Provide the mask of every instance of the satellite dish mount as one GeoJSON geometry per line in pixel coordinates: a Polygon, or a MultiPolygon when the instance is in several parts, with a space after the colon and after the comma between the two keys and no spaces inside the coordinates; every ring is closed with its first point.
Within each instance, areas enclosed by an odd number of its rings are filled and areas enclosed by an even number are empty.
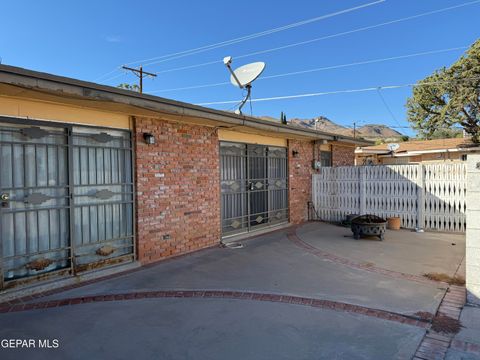
{"type": "Polygon", "coordinates": [[[387,146],[388,150],[392,153],[395,153],[400,147],[400,145],[396,143],[391,143],[387,144],[387,146]]]}
{"type": "Polygon", "coordinates": [[[242,114],[242,109],[251,96],[251,90],[252,86],[251,83],[257,79],[265,69],[265,63],[259,62],[248,64],[240,67],[235,70],[233,70],[231,66],[232,60],[232,56],[228,56],[223,59],[224,64],[228,69],[231,74],[230,80],[233,85],[238,87],[242,89],[246,89],[247,91],[246,95],[240,103],[238,109],[234,111],[237,114],[242,114]]]}

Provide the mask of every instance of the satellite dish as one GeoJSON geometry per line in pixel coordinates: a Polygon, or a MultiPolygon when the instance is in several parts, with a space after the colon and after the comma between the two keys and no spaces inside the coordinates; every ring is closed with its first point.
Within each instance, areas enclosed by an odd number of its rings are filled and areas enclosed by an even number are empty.
{"type": "Polygon", "coordinates": [[[230,80],[232,84],[241,88],[245,87],[249,85],[259,77],[265,68],[265,62],[256,62],[254,63],[247,64],[236,69],[231,76],[230,80]]]}
{"type": "Polygon", "coordinates": [[[241,110],[250,97],[251,95],[251,87],[252,82],[256,80],[260,76],[264,70],[266,66],[264,62],[257,62],[244,65],[240,67],[235,70],[232,70],[231,65],[232,61],[232,57],[228,56],[223,59],[224,63],[230,72],[231,74],[230,80],[233,85],[238,87],[242,89],[245,88],[247,89],[247,93],[243,100],[240,103],[239,108],[234,112],[238,114],[242,114],[241,110]]]}
{"type": "Polygon", "coordinates": [[[392,152],[393,152],[397,151],[400,147],[401,146],[397,143],[391,143],[387,145],[388,150],[392,152]]]}

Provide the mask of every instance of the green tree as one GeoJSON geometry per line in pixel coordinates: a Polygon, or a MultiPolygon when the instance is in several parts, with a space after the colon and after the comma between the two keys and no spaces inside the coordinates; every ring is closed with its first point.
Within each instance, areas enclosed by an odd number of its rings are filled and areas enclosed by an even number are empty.
{"type": "Polygon", "coordinates": [[[139,92],[140,90],[139,86],[136,84],[131,85],[131,84],[126,83],[122,83],[118,85],[117,84],[117,88],[119,88],[136,92],[139,92]]]}
{"type": "MultiPolygon", "coordinates": [[[[428,138],[429,139],[435,139],[454,138],[459,138],[463,137],[463,133],[462,129],[457,127],[455,128],[451,127],[453,128],[448,128],[438,129],[433,132],[428,138]]],[[[424,139],[428,139],[426,137],[422,136],[422,133],[420,137],[420,138],[424,139]]]]}
{"type": "Polygon", "coordinates": [[[430,139],[443,130],[461,127],[470,135],[475,143],[480,143],[480,38],[470,48],[461,58],[448,68],[443,68],[417,83],[413,90],[413,95],[407,100],[407,108],[408,118],[421,137],[430,139]]]}

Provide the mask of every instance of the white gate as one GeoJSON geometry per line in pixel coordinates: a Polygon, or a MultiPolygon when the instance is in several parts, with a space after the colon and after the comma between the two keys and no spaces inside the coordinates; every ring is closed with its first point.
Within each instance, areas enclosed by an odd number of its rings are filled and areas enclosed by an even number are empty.
{"type": "Polygon", "coordinates": [[[329,167],[321,168],[318,174],[313,175],[313,214],[315,218],[327,221],[343,221],[348,214],[373,214],[383,217],[400,216],[402,227],[411,229],[420,228],[434,230],[457,232],[465,232],[466,186],[466,166],[463,162],[455,164],[363,166],[353,167],[329,167]]]}

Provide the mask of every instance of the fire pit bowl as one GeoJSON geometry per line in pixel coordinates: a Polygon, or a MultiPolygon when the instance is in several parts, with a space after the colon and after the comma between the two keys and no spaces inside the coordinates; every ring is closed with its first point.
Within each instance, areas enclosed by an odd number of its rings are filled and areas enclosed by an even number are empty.
{"type": "Polygon", "coordinates": [[[352,220],[351,224],[351,228],[353,235],[356,240],[360,239],[361,236],[379,236],[380,240],[384,240],[384,235],[386,231],[387,221],[384,219],[375,215],[364,215],[356,217],[352,220]]]}

